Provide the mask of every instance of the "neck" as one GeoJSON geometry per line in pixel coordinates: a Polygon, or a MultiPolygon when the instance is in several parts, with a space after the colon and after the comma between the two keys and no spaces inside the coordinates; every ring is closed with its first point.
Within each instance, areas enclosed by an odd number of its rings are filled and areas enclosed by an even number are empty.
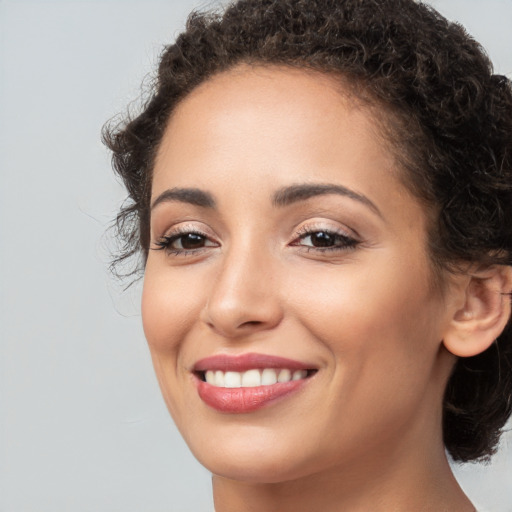
{"type": "Polygon", "coordinates": [[[372,452],[345,466],[334,467],[324,472],[306,476],[290,481],[275,483],[247,482],[229,479],[219,476],[213,476],[215,512],[309,512],[316,509],[325,512],[390,512],[410,512],[445,511],[474,512],[474,507],[459,486],[452,473],[446,457],[440,434],[434,447],[429,443],[388,447],[380,453],[372,452]]]}

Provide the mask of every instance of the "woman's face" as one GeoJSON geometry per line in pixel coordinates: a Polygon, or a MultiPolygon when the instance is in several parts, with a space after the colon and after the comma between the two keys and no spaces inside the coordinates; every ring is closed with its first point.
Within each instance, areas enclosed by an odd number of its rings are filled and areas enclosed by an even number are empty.
{"type": "Polygon", "coordinates": [[[195,456],[213,472],[226,477],[257,482],[276,482],[329,471],[343,471],[408,450],[417,450],[428,441],[441,442],[441,400],[452,360],[440,345],[450,319],[446,301],[433,286],[426,246],[426,215],[416,199],[401,185],[393,158],[368,111],[325,74],[273,67],[241,67],[218,75],[198,87],[180,103],[168,125],[156,161],[152,190],[151,247],[147,262],[142,303],[144,327],[159,383],[171,414],[195,456]]]}

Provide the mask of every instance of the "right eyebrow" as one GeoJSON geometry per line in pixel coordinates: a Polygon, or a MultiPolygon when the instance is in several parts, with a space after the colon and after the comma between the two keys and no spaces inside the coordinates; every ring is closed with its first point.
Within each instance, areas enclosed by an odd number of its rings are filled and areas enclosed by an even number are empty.
{"type": "Polygon", "coordinates": [[[282,207],[300,201],[306,200],[312,197],[331,194],[337,194],[354,200],[364,205],[370,209],[381,218],[383,217],[380,211],[374,203],[367,197],[342,185],[326,183],[300,183],[279,189],[273,196],[273,204],[278,207],[282,207]]]}
{"type": "Polygon", "coordinates": [[[151,206],[151,211],[158,205],[165,202],[178,202],[187,203],[206,208],[215,208],[216,204],[213,196],[209,193],[196,188],[171,188],[173,189],[168,189],[161,193],[153,202],[151,206]]]}

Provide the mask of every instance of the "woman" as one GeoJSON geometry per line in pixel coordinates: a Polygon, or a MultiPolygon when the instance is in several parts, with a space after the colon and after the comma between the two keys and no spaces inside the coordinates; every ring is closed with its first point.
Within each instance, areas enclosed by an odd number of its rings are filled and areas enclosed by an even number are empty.
{"type": "Polygon", "coordinates": [[[162,55],[152,97],[139,116],[104,134],[116,169],[126,184],[131,202],[119,213],[118,226],[126,248],[120,259],[140,253],[144,271],[143,324],[162,393],[173,418],[193,453],[212,472],[216,511],[475,511],[454,479],[444,449],[456,460],[467,461],[492,456],[512,403],[510,300],[512,277],[512,88],[506,77],[493,75],[490,62],[475,41],[432,9],[409,0],[240,0],[221,14],[192,14],[185,31],[162,55]]]}

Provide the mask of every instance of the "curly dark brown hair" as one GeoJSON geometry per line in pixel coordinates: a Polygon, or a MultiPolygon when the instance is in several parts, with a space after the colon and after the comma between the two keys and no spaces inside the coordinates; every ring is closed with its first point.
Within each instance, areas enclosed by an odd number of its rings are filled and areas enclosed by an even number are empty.
{"type": "MultiPolygon", "coordinates": [[[[150,94],[139,114],[105,126],[103,134],[105,143],[113,151],[113,166],[128,190],[129,198],[117,217],[118,238],[123,243],[116,264],[139,254],[139,269],[143,270],[149,247],[149,206],[154,158],[170,115],[179,103],[190,91],[213,75],[241,64],[283,65],[315,70],[339,76],[351,83],[356,94],[386,113],[384,130],[401,165],[406,186],[434,213],[429,239],[433,268],[454,272],[461,261],[488,265],[512,265],[512,86],[506,77],[493,74],[491,63],[480,45],[470,37],[460,25],[448,21],[431,7],[413,0],[239,0],[220,12],[192,13],[182,34],[164,50],[150,94]]],[[[444,403],[443,428],[445,445],[454,460],[467,461],[490,457],[495,451],[503,427],[512,412],[512,330],[509,326],[488,350],[475,357],[459,358],[447,386],[444,403]]]]}

